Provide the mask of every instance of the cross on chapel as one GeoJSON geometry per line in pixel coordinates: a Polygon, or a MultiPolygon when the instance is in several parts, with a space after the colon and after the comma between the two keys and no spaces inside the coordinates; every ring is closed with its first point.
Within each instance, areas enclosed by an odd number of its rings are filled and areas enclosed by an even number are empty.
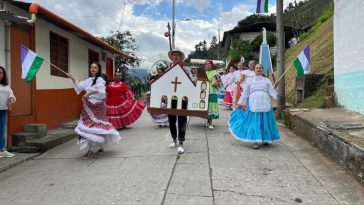
{"type": "Polygon", "coordinates": [[[175,77],[175,81],[171,81],[171,84],[174,84],[174,92],[178,91],[177,90],[177,84],[181,84],[181,82],[178,82],[178,77],[175,77]]]}

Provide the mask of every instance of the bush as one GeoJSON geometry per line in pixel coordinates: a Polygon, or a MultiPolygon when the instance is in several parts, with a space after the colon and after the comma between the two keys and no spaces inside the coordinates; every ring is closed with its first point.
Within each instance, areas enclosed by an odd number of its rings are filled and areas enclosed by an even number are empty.
{"type": "Polygon", "coordinates": [[[306,38],[314,32],[320,27],[320,25],[333,16],[333,10],[334,8],[333,3],[329,3],[331,4],[328,4],[322,15],[320,16],[316,22],[309,31],[306,32],[301,34],[299,37],[300,41],[304,40],[306,38]]]}

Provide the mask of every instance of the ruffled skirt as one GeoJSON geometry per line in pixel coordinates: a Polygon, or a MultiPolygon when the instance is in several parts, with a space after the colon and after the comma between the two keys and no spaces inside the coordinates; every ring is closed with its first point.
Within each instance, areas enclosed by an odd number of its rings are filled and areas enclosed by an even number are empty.
{"type": "MultiPolygon", "coordinates": [[[[152,121],[158,125],[160,125],[164,126],[168,125],[168,115],[166,114],[155,114],[151,113],[148,111],[152,118],[152,121]]],[[[150,93],[149,91],[146,95],[146,99],[145,103],[149,108],[150,104],[150,93]]],[[[166,104],[164,104],[160,107],[163,108],[167,108],[166,104]]]]}
{"type": "Polygon", "coordinates": [[[140,101],[132,99],[133,100],[126,100],[122,101],[118,99],[113,100],[113,98],[121,98],[121,96],[110,97],[112,98],[107,100],[107,104],[106,111],[108,119],[108,120],[114,127],[119,129],[120,128],[126,127],[130,125],[136,121],[138,119],[139,119],[145,107],[144,103],[140,101]]]}
{"type": "Polygon", "coordinates": [[[214,119],[218,119],[219,117],[219,110],[218,99],[218,95],[213,93],[211,94],[209,94],[208,112],[208,115],[207,119],[209,120],[214,119]]]}
{"type": "Polygon", "coordinates": [[[232,100],[234,107],[236,106],[238,102],[242,92],[242,89],[240,85],[236,85],[233,91],[233,95],[232,99],[233,98],[232,100]]]}
{"type": "Polygon", "coordinates": [[[223,104],[224,99],[225,95],[225,90],[224,89],[220,89],[218,95],[218,103],[219,105],[223,104]]]}
{"type": "Polygon", "coordinates": [[[232,106],[232,92],[230,92],[226,91],[224,96],[223,105],[227,108],[231,108],[232,106]]]}
{"type": "Polygon", "coordinates": [[[80,119],[76,128],[75,127],[75,132],[79,135],[79,139],[78,143],[81,150],[87,148],[91,149],[91,150],[100,148],[104,145],[116,144],[121,138],[119,132],[115,129],[111,123],[109,123],[106,114],[106,109],[105,102],[96,103],[94,104],[84,99],[83,104],[84,108],[81,114],[80,119]]]}
{"type": "Polygon", "coordinates": [[[230,115],[229,120],[229,129],[232,135],[239,140],[249,142],[274,143],[272,142],[276,141],[280,139],[279,133],[272,108],[269,112],[251,112],[248,108],[245,112],[241,109],[237,109],[233,111],[230,115]]]}

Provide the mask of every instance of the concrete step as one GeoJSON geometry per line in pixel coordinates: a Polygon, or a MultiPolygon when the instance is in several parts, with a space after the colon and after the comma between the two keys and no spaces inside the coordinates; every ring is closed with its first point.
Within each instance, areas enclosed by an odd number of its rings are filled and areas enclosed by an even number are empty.
{"type": "Polygon", "coordinates": [[[22,146],[9,146],[8,149],[10,152],[25,153],[36,153],[40,152],[40,147],[38,146],[20,145],[22,146]]]}
{"type": "Polygon", "coordinates": [[[45,124],[26,124],[23,129],[25,133],[26,132],[35,133],[39,133],[40,136],[43,137],[47,135],[47,125],[45,124]]]}
{"type": "Polygon", "coordinates": [[[26,141],[26,144],[31,146],[35,146],[39,147],[41,152],[44,152],[56,146],[64,143],[70,140],[75,138],[76,136],[75,132],[73,130],[65,129],[56,129],[54,130],[50,130],[48,135],[44,137],[37,139],[31,139],[26,141]]]}
{"type": "Polygon", "coordinates": [[[12,145],[15,146],[19,146],[26,145],[25,141],[28,140],[40,138],[46,136],[38,133],[26,132],[21,132],[19,133],[14,133],[12,136],[12,145]]]}
{"type": "Polygon", "coordinates": [[[73,129],[77,126],[78,120],[76,120],[72,121],[66,122],[62,124],[62,127],[65,128],[73,129]]]}

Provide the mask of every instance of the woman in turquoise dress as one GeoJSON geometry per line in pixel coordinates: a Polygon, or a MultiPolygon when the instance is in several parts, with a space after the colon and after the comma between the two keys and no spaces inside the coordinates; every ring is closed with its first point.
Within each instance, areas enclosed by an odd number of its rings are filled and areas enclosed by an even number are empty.
{"type": "Polygon", "coordinates": [[[242,96],[240,98],[238,104],[243,109],[236,109],[230,114],[229,123],[229,128],[232,135],[239,140],[249,142],[253,142],[253,148],[258,150],[260,142],[265,145],[272,143],[280,139],[279,133],[271,104],[270,97],[277,99],[277,93],[271,82],[268,78],[262,76],[263,69],[261,65],[257,64],[255,67],[255,72],[256,76],[251,78],[245,83],[242,96]]]}
{"type": "Polygon", "coordinates": [[[208,115],[207,120],[209,129],[214,129],[212,122],[213,119],[218,119],[219,117],[218,92],[219,94],[220,85],[220,81],[221,83],[220,77],[217,71],[214,66],[213,61],[209,60],[205,62],[205,68],[207,76],[209,81],[210,87],[209,86],[210,91],[209,96],[208,111],[208,115]]]}

